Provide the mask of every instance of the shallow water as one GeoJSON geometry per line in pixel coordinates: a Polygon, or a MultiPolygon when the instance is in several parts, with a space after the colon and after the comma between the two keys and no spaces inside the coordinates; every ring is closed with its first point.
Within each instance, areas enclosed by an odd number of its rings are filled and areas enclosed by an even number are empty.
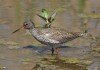
{"type": "MultiPolygon", "coordinates": [[[[50,11],[48,12],[51,14],[53,13],[53,9],[54,10],[58,11],[57,14],[56,18],[52,25],[53,26],[64,28],[71,31],[82,31],[81,26],[80,28],[81,23],[80,21],[81,17],[77,16],[81,14],[78,13],[78,8],[77,6],[78,0],[76,1],[70,0],[61,0],[63,1],[57,0],[50,0],[52,1],[44,0],[22,0],[23,1],[18,0],[12,1],[14,0],[7,0],[9,1],[4,0],[0,0],[0,62],[1,68],[6,67],[3,69],[8,70],[34,70],[35,65],[38,64],[42,65],[41,64],[40,62],[44,62],[40,60],[43,59],[48,56],[49,57],[51,53],[50,52],[50,48],[43,47],[43,45],[37,42],[32,36],[28,34],[27,36],[26,32],[27,32],[26,30],[22,30],[14,34],[12,34],[12,32],[21,26],[23,22],[27,19],[31,19],[35,22],[36,26],[40,26],[45,23],[44,22],[44,21],[35,15],[36,14],[41,13],[41,9],[44,8],[45,8],[50,11]]],[[[69,47],[60,48],[59,51],[59,57],[64,57],[65,59],[69,58],[77,58],[81,60],[89,60],[93,62],[91,63],[86,65],[81,63],[77,63],[76,61],[76,64],[71,63],[67,63],[65,64],[62,60],[58,60],[60,61],[58,65],[54,62],[50,62],[52,66],[53,65],[57,66],[61,69],[64,70],[68,69],[69,70],[76,70],[78,66],[79,67],[82,68],[79,70],[99,70],[100,68],[100,45],[100,33],[99,29],[100,29],[99,19],[98,23],[97,23],[97,19],[89,18],[89,20],[87,24],[87,28],[90,34],[91,33],[94,37],[95,35],[97,39],[96,41],[86,38],[80,38],[64,45],[69,46],[69,47]],[[94,23],[96,23],[98,24],[94,24],[94,23]],[[72,69],[71,67],[72,65],[72,69]],[[95,44],[96,43],[98,44],[95,44]]],[[[87,13],[92,13],[93,10],[95,10],[96,14],[100,14],[100,9],[99,11],[100,5],[98,4],[100,1],[98,0],[87,0],[86,3],[85,9],[83,9],[83,15],[85,11],[87,13]]],[[[48,60],[50,58],[46,59],[48,60]]],[[[49,61],[45,61],[47,62],[49,61]]]]}

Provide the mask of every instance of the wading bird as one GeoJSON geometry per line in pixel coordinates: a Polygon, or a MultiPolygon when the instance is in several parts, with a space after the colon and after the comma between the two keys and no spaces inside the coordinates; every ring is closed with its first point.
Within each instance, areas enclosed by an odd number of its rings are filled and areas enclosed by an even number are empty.
{"type": "Polygon", "coordinates": [[[55,27],[45,28],[39,28],[35,27],[35,24],[30,20],[27,21],[25,21],[21,27],[13,32],[14,33],[18,31],[19,30],[24,27],[24,28],[29,30],[33,37],[41,43],[46,45],[50,47],[52,52],[52,57],[54,55],[54,51],[56,48],[56,56],[58,56],[58,47],[62,45],[61,44],[71,41],[75,39],[84,35],[85,34],[87,33],[73,32],[68,32],[67,30],[55,27]]]}

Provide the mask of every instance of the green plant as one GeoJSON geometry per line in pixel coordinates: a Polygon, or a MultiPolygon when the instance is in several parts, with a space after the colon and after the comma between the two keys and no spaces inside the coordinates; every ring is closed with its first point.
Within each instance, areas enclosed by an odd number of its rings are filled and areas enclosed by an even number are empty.
{"type": "Polygon", "coordinates": [[[56,14],[56,12],[54,12],[49,18],[48,11],[46,9],[42,9],[41,13],[42,11],[42,14],[41,15],[37,14],[37,15],[43,19],[45,22],[46,20],[46,24],[43,26],[46,28],[50,27],[55,18],[56,14]]]}

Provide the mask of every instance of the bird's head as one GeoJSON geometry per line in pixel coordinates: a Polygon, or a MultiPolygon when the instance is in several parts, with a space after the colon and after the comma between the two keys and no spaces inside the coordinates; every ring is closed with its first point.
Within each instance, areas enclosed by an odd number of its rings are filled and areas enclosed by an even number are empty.
{"type": "Polygon", "coordinates": [[[34,23],[30,20],[26,20],[28,21],[25,21],[21,27],[11,33],[15,33],[22,29],[22,28],[29,29],[29,30],[35,28],[35,27],[34,23]]]}
{"type": "Polygon", "coordinates": [[[25,21],[23,24],[23,27],[26,29],[32,29],[36,26],[34,24],[31,20],[27,20],[29,21],[25,21]]]}

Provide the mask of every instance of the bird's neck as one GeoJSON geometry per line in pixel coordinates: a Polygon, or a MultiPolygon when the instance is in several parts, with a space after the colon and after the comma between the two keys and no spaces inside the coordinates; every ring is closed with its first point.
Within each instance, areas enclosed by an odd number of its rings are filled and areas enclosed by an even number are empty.
{"type": "Polygon", "coordinates": [[[37,38],[39,35],[38,29],[36,28],[34,28],[30,30],[30,34],[31,33],[33,37],[37,39],[37,38]]]}
{"type": "Polygon", "coordinates": [[[30,27],[29,30],[31,30],[35,29],[35,27],[30,27]]]}
{"type": "Polygon", "coordinates": [[[32,32],[36,30],[36,28],[34,27],[32,28],[30,28],[29,31],[32,32]]]}

